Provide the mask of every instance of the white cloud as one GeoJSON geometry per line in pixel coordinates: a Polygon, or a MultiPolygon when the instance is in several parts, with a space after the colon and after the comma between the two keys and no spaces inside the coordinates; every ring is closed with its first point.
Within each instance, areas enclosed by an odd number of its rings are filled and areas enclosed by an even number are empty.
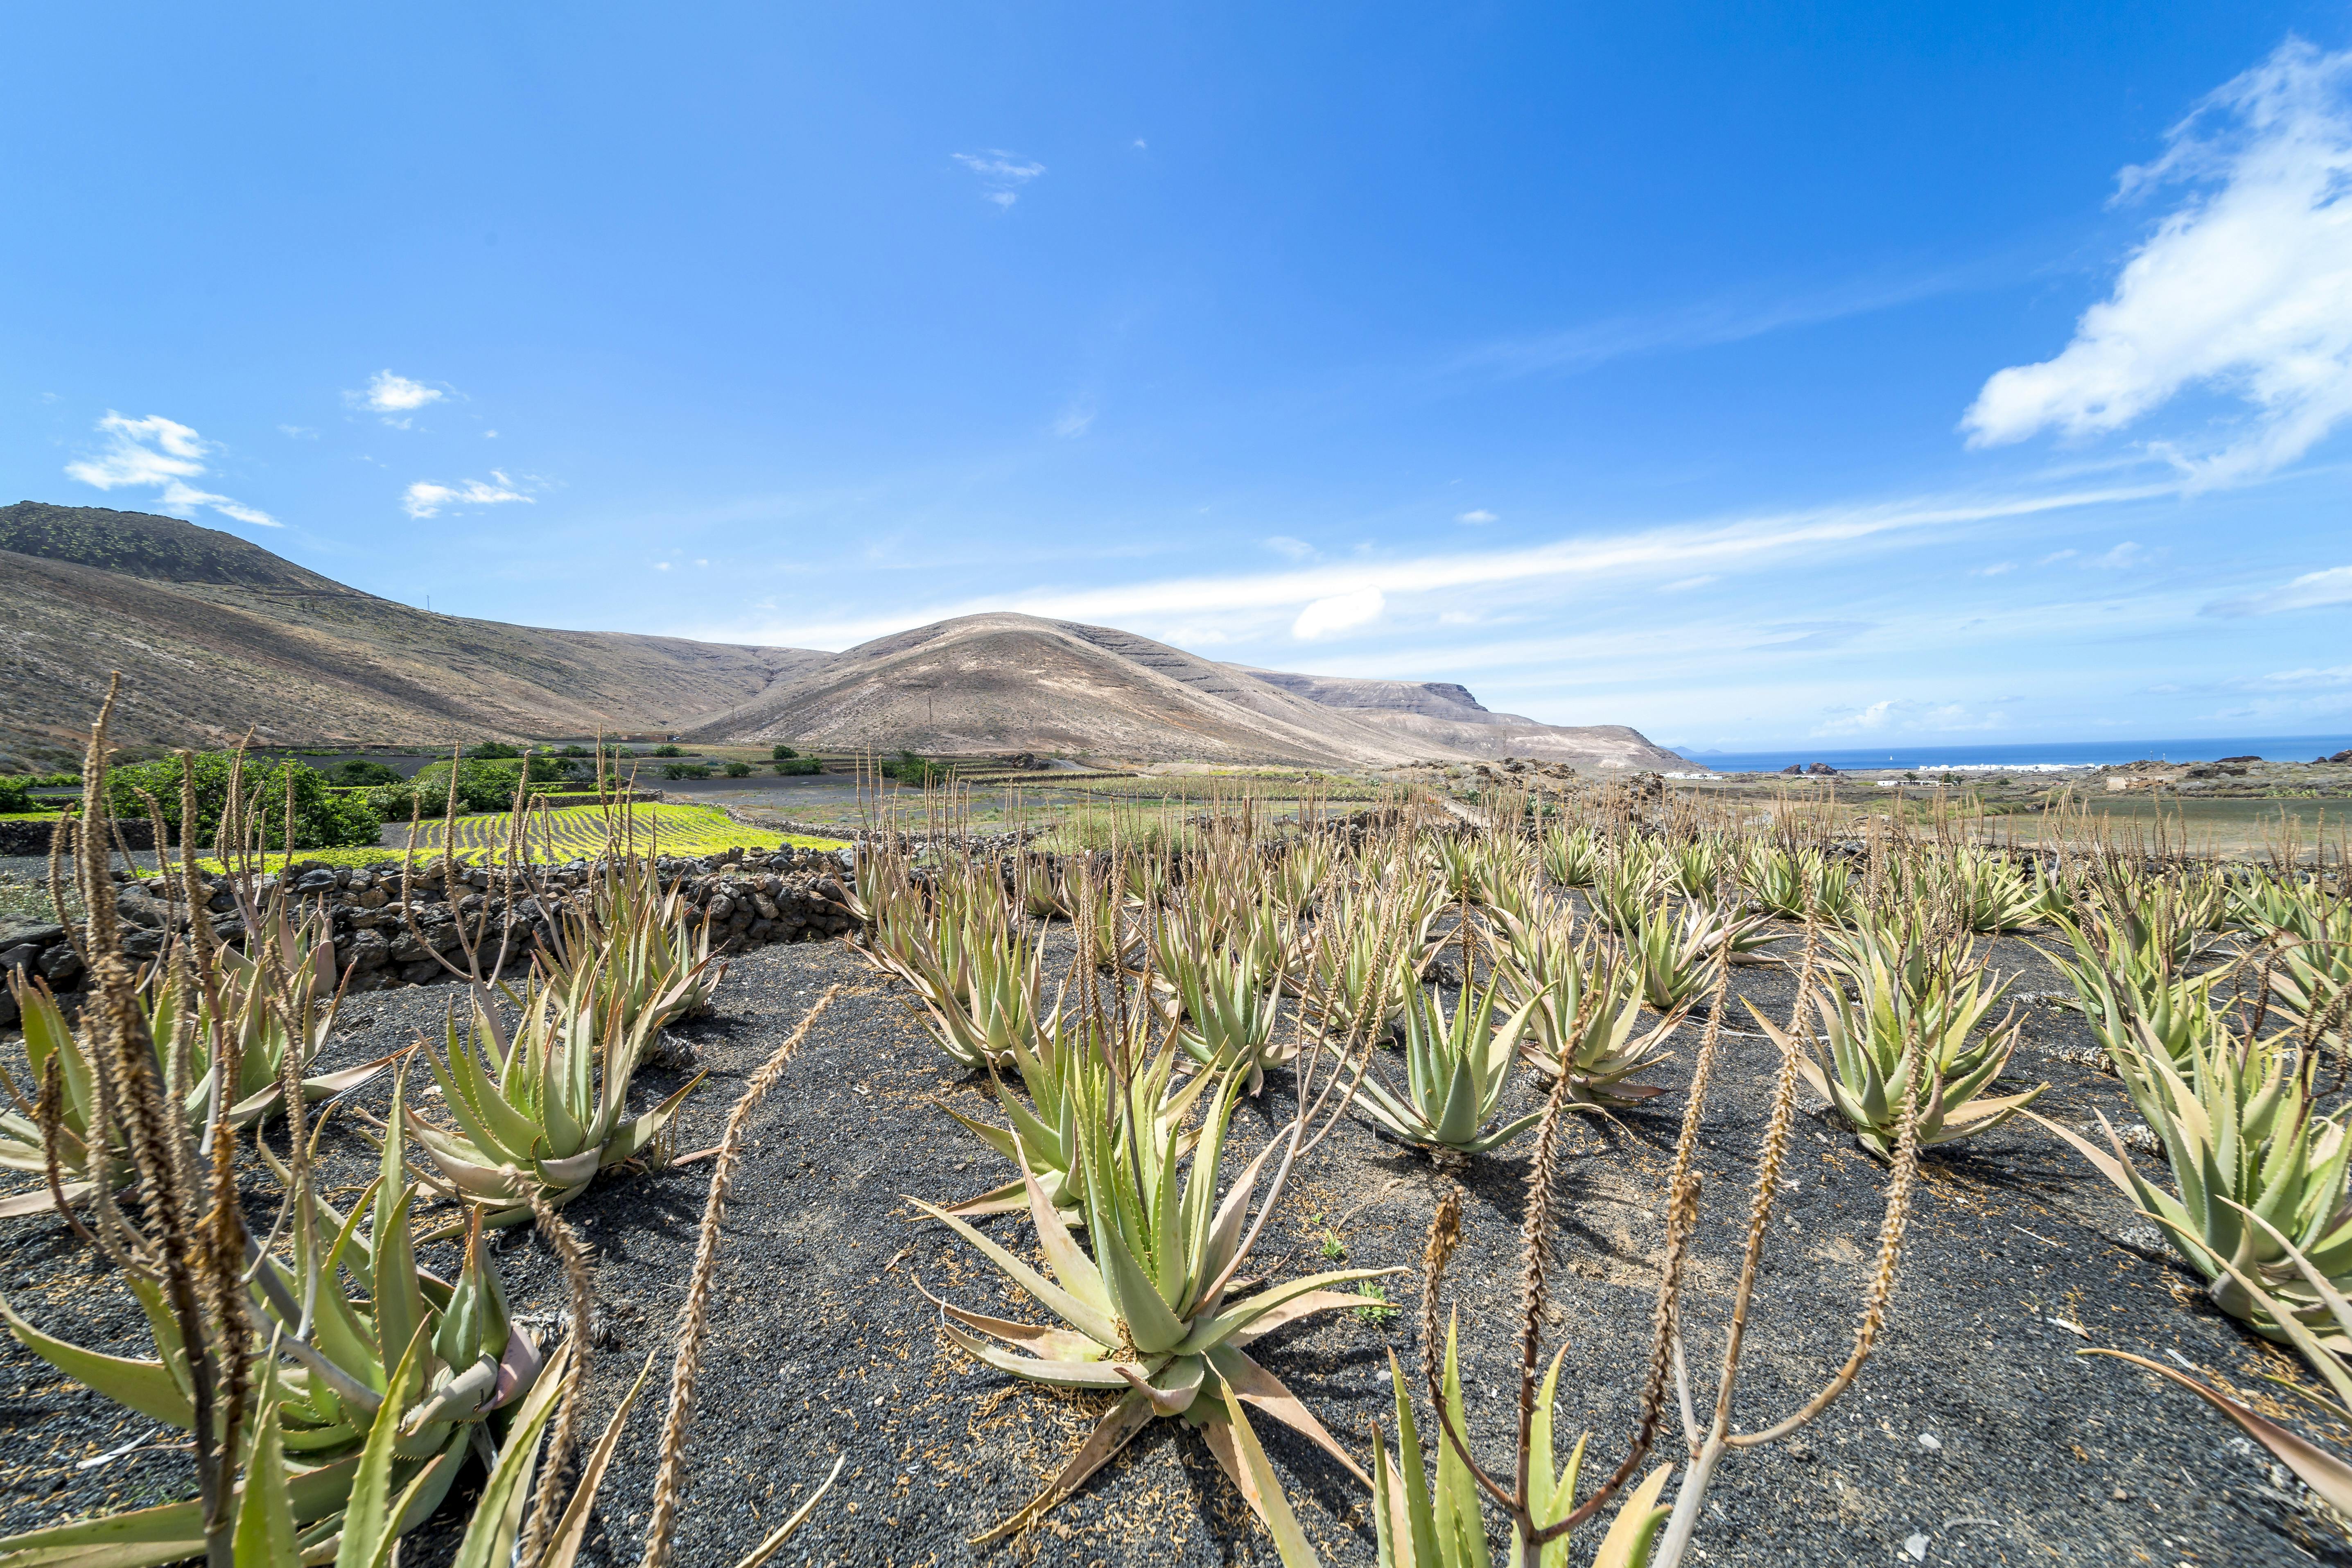
{"type": "Polygon", "coordinates": [[[2017,442],[2046,428],[2079,438],[2117,431],[2194,385],[2237,396],[2250,413],[2203,452],[2154,444],[2202,486],[2262,474],[2297,458],[2352,412],[2352,53],[2326,54],[2293,37],[2261,65],[2222,86],[2170,132],[2165,155],[2150,165],[2123,171],[2118,199],[2177,182],[2195,187],[2124,267],[2110,297],[2083,313],[2072,342],[2053,360],[2001,370],[1989,379],[1962,421],[1972,447],[2017,442]]]}
{"type": "Polygon", "coordinates": [[[316,428],[289,424],[281,424],[277,426],[281,433],[291,438],[314,440],[318,438],[319,433],[316,428]]]}
{"type": "Polygon", "coordinates": [[[2147,564],[2158,552],[2151,552],[2134,542],[2126,541],[2086,563],[2090,566],[2109,569],[2124,569],[2147,564]]]}
{"type": "Polygon", "coordinates": [[[1857,711],[1832,718],[1811,730],[1811,734],[1816,737],[1874,731],[1884,729],[1894,706],[1893,700],[1883,700],[1857,711]]]}
{"type": "Polygon", "coordinates": [[[1063,412],[1056,419],[1051,428],[1056,437],[1073,438],[1086,434],[1096,417],[1096,411],[1090,407],[1074,405],[1063,412]]]}
{"type": "Polygon", "coordinates": [[[2352,685],[2352,664],[2326,668],[2307,668],[2265,674],[2249,684],[2266,689],[2323,689],[2352,685]]]}
{"type": "Polygon", "coordinates": [[[1292,626],[1292,636],[1300,640],[1313,640],[1367,625],[1379,617],[1386,608],[1386,597],[1378,587],[1370,587],[1313,601],[1302,610],[1292,626]]]}
{"type": "Polygon", "coordinates": [[[2036,565],[2048,565],[2075,557],[2080,552],[2068,547],[2042,556],[2037,561],[2036,565]]]}
{"type": "Polygon", "coordinates": [[[953,153],[950,157],[974,173],[982,183],[984,198],[1007,210],[1017,201],[1019,193],[1028,183],[1046,173],[1045,165],[1001,149],[989,149],[978,153],[953,153]]]}
{"type": "Polygon", "coordinates": [[[346,403],[383,416],[384,424],[406,429],[412,422],[404,416],[445,398],[445,389],[404,377],[387,369],[376,372],[363,390],[345,393],[346,403]]]}
{"type": "Polygon", "coordinates": [[[1518,549],[1436,552],[1414,557],[1325,561],[1257,573],[1171,577],[1086,588],[1037,587],[922,605],[897,604],[886,612],[835,620],[794,620],[701,628],[718,639],[820,647],[845,647],[921,622],[989,611],[1008,611],[1161,632],[1179,617],[1193,626],[1215,622],[1228,637],[1278,635],[1299,609],[1317,601],[1377,589],[1391,599],[1451,595],[1444,608],[1486,608],[1477,599],[1549,593],[1564,583],[1571,592],[1605,596],[1625,582],[1671,581],[1715,569],[1748,568],[1827,552],[1849,554],[1864,541],[1907,536],[1928,542],[1981,524],[2179,494],[2178,483],[1999,496],[1926,497],[1570,538],[1518,549]]]}
{"type": "Polygon", "coordinates": [[[429,481],[417,481],[408,486],[404,493],[402,506],[410,517],[421,519],[437,515],[443,509],[455,506],[483,506],[516,502],[535,502],[536,498],[518,487],[503,471],[491,470],[494,484],[469,479],[453,486],[429,481]]]}
{"type": "Polygon", "coordinates": [[[694,562],[695,565],[699,568],[707,568],[709,564],[708,558],[697,558],[694,562]]]}
{"type": "Polygon", "coordinates": [[[1498,515],[1486,509],[1476,509],[1457,514],[1454,519],[1457,523],[1474,526],[1482,526],[1498,521],[1498,515]]]}
{"type": "Polygon", "coordinates": [[[2281,587],[2266,592],[2216,602],[2205,606],[2205,613],[2233,616],[2271,615],[2294,610],[2352,604],[2352,566],[2332,568],[2303,574],[2281,587]]]}
{"type": "Polygon", "coordinates": [[[661,572],[667,572],[671,570],[671,563],[665,561],[653,563],[653,569],[661,572]]]}
{"type": "Polygon", "coordinates": [[[1295,562],[1306,561],[1314,557],[1317,552],[1312,545],[1302,540],[1284,535],[1275,535],[1260,541],[1264,547],[1295,562]]]}
{"type": "Polygon", "coordinates": [[[1688,591],[1721,581],[1720,574],[1705,574],[1675,580],[1662,584],[1659,591],[1663,593],[1677,593],[1688,591]]]}
{"type": "Polygon", "coordinates": [[[1970,574],[1984,576],[1995,576],[2008,574],[2016,570],[2016,563],[2003,560],[1982,567],[1970,569],[1970,574]]]}
{"type": "Polygon", "coordinates": [[[169,514],[185,516],[201,505],[246,523],[272,527],[282,526],[267,513],[229,498],[195,488],[185,481],[205,475],[211,446],[194,429],[159,415],[134,419],[110,411],[96,426],[108,438],[103,452],[66,464],[67,476],[101,489],[152,487],[159,490],[156,504],[169,514]]]}

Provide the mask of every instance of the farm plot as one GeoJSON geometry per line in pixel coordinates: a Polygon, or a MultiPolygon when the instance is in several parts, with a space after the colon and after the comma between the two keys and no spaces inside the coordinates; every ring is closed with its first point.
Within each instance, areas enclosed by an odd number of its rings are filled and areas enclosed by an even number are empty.
{"type": "MultiPolygon", "coordinates": [[[[530,813],[524,822],[525,855],[531,859],[562,861],[603,854],[611,837],[633,841],[635,851],[699,856],[731,847],[772,849],[788,845],[835,848],[835,842],[743,826],[712,807],[667,804],[605,810],[590,805],[530,813]]],[[[474,863],[504,853],[512,829],[511,813],[461,816],[449,822],[427,821],[418,826],[419,849],[440,853],[446,831],[456,858],[474,863]]],[[[397,835],[404,845],[405,829],[397,835]]]]}

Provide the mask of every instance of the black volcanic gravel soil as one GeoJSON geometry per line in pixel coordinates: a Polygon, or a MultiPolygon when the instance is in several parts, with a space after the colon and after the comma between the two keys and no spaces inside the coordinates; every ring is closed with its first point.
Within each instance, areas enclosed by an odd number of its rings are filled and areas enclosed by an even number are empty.
{"type": "MultiPolygon", "coordinates": [[[[677,1027],[713,1072],[683,1117],[681,1150],[710,1143],[744,1082],[828,984],[845,988],[752,1120],[719,1268],[676,1560],[725,1565],[751,1547],[845,1454],[840,1483],[780,1562],[1272,1564],[1276,1555],[1192,1431],[1160,1421],[1024,1540],[977,1549],[967,1541],[1018,1507],[1076,1447],[1105,1401],[1039,1389],[981,1366],[945,1344],[915,1282],[981,1310],[1035,1317],[978,1255],[940,1226],[914,1224],[900,1194],[961,1196],[1003,1180],[1004,1166],[928,1102],[942,1096],[977,1111],[979,1089],[936,1053],[904,1000],[845,943],[771,947],[735,959],[714,1015],[677,1027]]],[[[2352,1563],[2345,1540],[2237,1430],[2181,1390],[2082,1347],[2105,1344],[2209,1369],[2273,1416],[2303,1421],[2261,1378],[2296,1364],[2211,1310],[2118,1196],[2046,1131],[2021,1121],[1927,1162],[1889,1325],[1856,1387],[1792,1440],[1728,1458],[1716,1481],[1695,1560],[1706,1563],[2352,1563]]],[[[1564,1164],[1550,1349],[1567,1339],[1560,1426],[1597,1431],[1588,1478],[1614,1468],[1638,1383],[1661,1225],[1657,1210],[1696,1039],[1689,1031],[1659,1080],[1678,1091],[1612,1122],[1581,1123],[1564,1164]]],[[[1349,1265],[1408,1267],[1387,1284],[1405,1309],[1383,1323],[1326,1316],[1265,1341],[1261,1358],[1360,1455],[1371,1419],[1390,1420],[1384,1346],[1415,1365],[1419,1254],[1442,1177],[1351,1122],[1307,1162],[1257,1257],[1275,1279],[1323,1268],[1332,1224],[1349,1265]]],[[[709,1165],[604,1181],[566,1210],[596,1250],[602,1333],[583,1440],[593,1434],[651,1351],[662,1353],[603,1491],[587,1561],[634,1563],[649,1508],[668,1356],[708,1184],[709,1165]]],[[[1787,1193],[1776,1214],[1734,1418],[1750,1430],[1796,1406],[1843,1360],[1883,1204],[1885,1172],[1820,1115],[1799,1117],[1787,1193]]],[[[81,1468],[152,1430],[0,1339],[0,1532],[191,1494],[184,1454],[148,1447],[81,1468]]],[[[1448,1297],[1459,1306],[1472,1425],[1496,1465],[1508,1464],[1524,1144],[1475,1162],[1448,1297]]],[[[1709,1187],[1689,1312],[1696,1397],[1706,1404],[1776,1058],[1763,1038],[1726,1038],[1699,1161],[1709,1187]]],[[[0,1225],[0,1286],[37,1324],[91,1345],[145,1354],[143,1327],[126,1294],[53,1222],[0,1225]]],[[[1372,1561],[1368,1497],[1335,1464],[1270,1421],[1256,1425],[1327,1562],[1372,1561]]],[[[2013,1071],[2056,1084],[2041,1109],[2074,1125],[2128,1110],[2117,1085],[2051,1054],[2089,1044],[2070,1015],[2036,1007],[2013,1071]]],[[[456,993],[431,987],[354,998],[331,1058],[364,1060],[436,1024],[456,993]]],[[[560,1311],[562,1278],[536,1237],[512,1232],[498,1253],[518,1313],[560,1311]]],[[[447,1561],[473,1478],[405,1550],[411,1565],[447,1561]]],[[[329,1187],[347,1203],[373,1171],[364,1144],[333,1132],[329,1187]]],[[[1781,1017],[1794,981],[1773,968],[1738,969],[1734,990],[1781,1017]]],[[[1286,1109],[1285,1073],[1236,1123],[1243,1145],[1260,1144],[1286,1109]]],[[[2005,940],[1998,955],[2029,993],[2060,985],[2028,947],[2005,940]]],[[[1018,1250],[1032,1247],[1024,1219],[988,1222],[1018,1250]]],[[[636,1094],[647,1105],[680,1079],[648,1070],[636,1094]]]]}

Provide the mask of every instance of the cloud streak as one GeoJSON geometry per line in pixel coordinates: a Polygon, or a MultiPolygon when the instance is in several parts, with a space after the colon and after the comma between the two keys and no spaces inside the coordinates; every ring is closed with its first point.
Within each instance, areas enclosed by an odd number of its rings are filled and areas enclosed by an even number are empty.
{"type": "Polygon", "coordinates": [[[975,174],[983,185],[983,198],[1005,210],[1016,203],[1023,188],[1046,172],[1045,165],[1001,149],[989,149],[977,153],[955,153],[950,156],[975,174]]]}
{"type": "Polygon", "coordinates": [[[2018,442],[2048,429],[2077,440],[2120,431],[2195,386],[2237,398],[2246,409],[2223,438],[2197,452],[2163,441],[2151,444],[2204,487],[2263,475],[2298,458],[2352,414],[2352,51],[2330,55],[2292,38],[2262,64],[2215,90],[2170,132],[2162,158],[2121,173],[2118,201],[2176,184],[2190,191],[2123,267],[2110,297],[2084,311],[2068,345],[2050,361],[2002,369],[1989,379],[1961,422],[1973,447],[2018,442]]]}
{"type": "Polygon", "coordinates": [[[186,517],[198,507],[206,507],[241,522],[266,527],[282,526],[268,514],[226,496],[201,489],[187,482],[207,473],[207,458],[215,448],[192,427],[158,415],[133,419],[110,410],[96,426],[108,438],[100,453],[66,464],[67,476],[106,491],[121,488],[153,488],[159,491],[155,504],[167,513],[186,517]]]}
{"type": "Polygon", "coordinates": [[[414,412],[445,399],[446,389],[404,377],[386,368],[376,373],[362,389],[343,394],[349,405],[378,415],[385,425],[397,428],[410,428],[414,412]]]}
{"type": "Polygon", "coordinates": [[[493,484],[468,479],[452,486],[431,481],[417,481],[405,488],[401,505],[409,517],[418,519],[431,518],[450,508],[486,506],[518,502],[535,503],[536,498],[520,488],[503,471],[491,470],[493,484]]]}
{"type": "MultiPolygon", "coordinates": [[[[1931,497],[1873,505],[1837,507],[1564,540],[1513,550],[1437,552],[1388,559],[1304,563],[1294,568],[1246,574],[1185,576],[1075,589],[1040,587],[900,610],[887,617],[738,629],[728,637],[838,647],[935,619],[993,610],[1133,627],[1207,625],[1206,605],[1228,636],[1276,635],[1317,603],[1381,595],[1385,614],[1407,609],[1430,596],[1465,592],[1622,591],[1626,581],[1651,577],[1663,584],[1885,539],[1908,537],[1930,542],[1975,525],[2178,494],[2177,483],[1986,497],[1931,497]]],[[[1318,616],[1317,636],[1338,629],[1318,616]]]]}
{"type": "Polygon", "coordinates": [[[2203,607],[2205,614],[2233,617],[2266,616],[2297,610],[2352,605],[2352,566],[2330,568],[2304,574],[2277,588],[2265,592],[2215,602],[2203,607]]]}

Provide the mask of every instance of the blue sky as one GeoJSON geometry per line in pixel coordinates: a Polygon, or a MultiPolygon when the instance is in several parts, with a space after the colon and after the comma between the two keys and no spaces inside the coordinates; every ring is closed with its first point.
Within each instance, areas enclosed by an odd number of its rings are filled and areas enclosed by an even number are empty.
{"type": "Polygon", "coordinates": [[[0,463],[15,496],[188,515],[387,597],[502,620],[833,647],[950,614],[1006,607],[1123,626],[1224,659],[1320,672],[1463,680],[1490,704],[1559,722],[1624,722],[1687,747],[2299,733],[2352,728],[2352,528],[2346,523],[2352,332],[2352,13],[2341,5],[2019,5],[509,6],[16,8],[0,146],[11,241],[0,252],[0,463]]]}

